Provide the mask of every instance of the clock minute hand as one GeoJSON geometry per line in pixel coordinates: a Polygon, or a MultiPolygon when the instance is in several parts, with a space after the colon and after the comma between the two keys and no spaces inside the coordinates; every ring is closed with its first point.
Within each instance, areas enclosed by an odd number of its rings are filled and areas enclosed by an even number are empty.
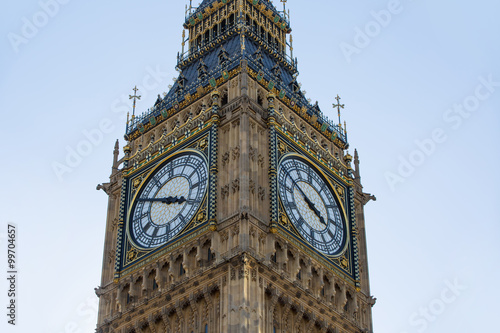
{"type": "Polygon", "coordinates": [[[292,181],[293,185],[297,187],[299,191],[302,195],[308,206],[315,214],[320,220],[320,222],[326,226],[324,219],[319,211],[315,206],[315,204],[310,201],[304,192],[291,176],[286,169],[285,171],[292,181]]]}
{"type": "Polygon", "coordinates": [[[177,197],[158,198],[154,198],[148,199],[144,198],[138,199],[138,201],[142,201],[159,202],[165,203],[168,205],[175,203],[181,204],[185,202],[186,200],[183,195],[180,198],[176,196],[177,197]]]}
{"type": "Polygon", "coordinates": [[[321,215],[320,211],[316,208],[314,203],[313,203],[306,197],[304,197],[306,202],[311,210],[313,211],[320,220],[321,223],[325,225],[327,225],[326,224],[323,217],[321,215]]]}

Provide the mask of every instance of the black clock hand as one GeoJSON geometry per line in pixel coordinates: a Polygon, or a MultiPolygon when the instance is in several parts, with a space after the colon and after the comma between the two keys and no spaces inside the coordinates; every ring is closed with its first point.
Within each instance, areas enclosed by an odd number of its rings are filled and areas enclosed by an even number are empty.
{"type": "Polygon", "coordinates": [[[150,198],[152,199],[143,198],[137,199],[137,201],[141,201],[160,202],[165,203],[168,205],[175,203],[181,204],[185,202],[186,200],[183,195],[179,199],[176,195],[176,197],[158,198],[150,198]]]}
{"type": "Polygon", "coordinates": [[[320,220],[320,222],[326,226],[326,224],[323,217],[321,215],[320,211],[316,208],[314,203],[313,203],[306,197],[304,197],[305,200],[309,207],[316,215],[320,220]]]}
{"type": "Polygon", "coordinates": [[[293,185],[298,188],[308,206],[315,214],[320,220],[320,222],[326,226],[324,219],[319,211],[315,206],[315,204],[311,202],[303,191],[300,187],[290,175],[286,169],[285,172],[288,175],[292,181],[293,185]]]}

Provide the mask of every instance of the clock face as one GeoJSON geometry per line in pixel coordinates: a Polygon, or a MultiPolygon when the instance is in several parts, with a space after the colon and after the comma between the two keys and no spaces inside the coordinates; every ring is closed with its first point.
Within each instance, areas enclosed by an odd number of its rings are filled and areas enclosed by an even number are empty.
{"type": "Polygon", "coordinates": [[[327,255],[338,255],[343,251],[346,240],[346,228],[342,212],[331,187],[319,171],[315,168],[305,159],[298,156],[293,155],[285,157],[281,162],[278,170],[279,196],[288,217],[303,238],[316,249],[327,255]]]}
{"type": "Polygon", "coordinates": [[[194,152],[186,151],[176,155],[149,176],[137,194],[133,204],[129,220],[129,233],[135,244],[142,248],[153,248],[163,245],[181,232],[194,216],[201,204],[207,189],[208,177],[206,160],[199,154],[194,152]]]}

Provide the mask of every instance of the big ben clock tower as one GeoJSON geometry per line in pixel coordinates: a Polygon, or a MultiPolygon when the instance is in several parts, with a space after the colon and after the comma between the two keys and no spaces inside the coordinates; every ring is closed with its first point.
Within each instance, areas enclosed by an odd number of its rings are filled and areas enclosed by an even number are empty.
{"type": "Polygon", "coordinates": [[[187,34],[177,65],[179,75],[170,91],[146,112],[127,121],[123,159],[119,157],[119,146],[115,146],[113,169],[109,182],[101,185],[109,197],[101,284],[96,290],[99,300],[97,332],[175,332],[179,333],[254,332],[328,332],[343,333],[372,332],[371,308],[376,301],[370,295],[363,207],[374,196],[364,193],[360,182],[358,154],[349,155],[346,128],[328,120],[317,105],[310,104],[299,89],[297,62],[291,55],[289,16],[267,0],[204,0],[199,6],[188,11],[184,25],[187,34]]]}

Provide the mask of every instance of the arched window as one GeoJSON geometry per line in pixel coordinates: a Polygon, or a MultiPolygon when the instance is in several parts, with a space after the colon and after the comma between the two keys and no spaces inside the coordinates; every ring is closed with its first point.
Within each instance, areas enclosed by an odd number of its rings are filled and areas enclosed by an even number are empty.
{"type": "Polygon", "coordinates": [[[208,248],[207,255],[207,261],[210,263],[212,261],[213,255],[210,248],[208,248]]]}

